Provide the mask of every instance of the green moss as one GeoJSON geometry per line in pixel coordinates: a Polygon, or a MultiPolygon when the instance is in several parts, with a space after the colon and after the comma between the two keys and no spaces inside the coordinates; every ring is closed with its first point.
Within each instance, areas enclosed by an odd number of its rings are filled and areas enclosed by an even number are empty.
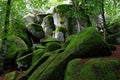
{"type": "Polygon", "coordinates": [[[120,69],[117,68],[120,67],[120,62],[117,60],[107,60],[100,58],[102,59],[92,59],[90,60],[86,63],[81,65],[80,62],[82,61],[75,59],[73,60],[69,62],[69,63],[66,70],[65,75],[65,79],[63,80],[77,80],[75,79],[80,80],[119,80],[120,78],[120,77],[117,76],[120,76],[120,69]]]}
{"type": "Polygon", "coordinates": [[[15,80],[16,75],[16,71],[11,72],[6,74],[5,75],[6,80],[15,80]]]}
{"type": "MultiPolygon", "coordinates": [[[[35,76],[39,75],[38,70],[36,75],[36,73],[33,74],[34,71],[41,65],[42,65],[42,63],[46,61],[52,54],[48,52],[49,53],[44,53],[39,59],[32,64],[31,65],[29,69],[27,70],[25,74],[27,75],[24,77],[25,79],[30,77],[32,73],[34,76],[35,76]]],[[[46,68],[47,64],[46,66],[41,67],[43,68],[46,68]]],[[[33,77],[32,79],[34,80],[33,77]]],[[[34,78],[35,78],[35,77],[34,77],[34,78]]]]}
{"type": "Polygon", "coordinates": [[[66,14],[69,18],[70,16],[70,15],[74,14],[71,12],[73,7],[71,6],[73,5],[61,4],[63,5],[58,5],[55,10],[54,13],[57,13],[61,15],[59,16],[65,15],[66,14]]]}
{"type": "Polygon", "coordinates": [[[71,61],[70,61],[67,67],[65,74],[65,79],[63,80],[77,80],[75,79],[80,80],[103,80],[101,79],[106,80],[118,80],[117,77],[118,76],[120,75],[118,72],[120,71],[120,68],[119,71],[117,71],[117,67],[118,67],[120,66],[120,62],[116,60],[110,60],[98,59],[94,59],[90,60],[85,64],[80,65],[82,64],[80,64],[81,60],[75,59],[71,61]]]}
{"type": "Polygon", "coordinates": [[[31,34],[35,41],[36,41],[44,37],[45,36],[42,26],[38,25],[40,24],[31,23],[27,26],[28,28],[28,32],[31,34]],[[35,39],[38,38],[37,40],[35,39]]]}
{"type": "Polygon", "coordinates": [[[96,31],[94,27],[90,27],[73,36],[68,40],[69,44],[66,48],[66,53],[70,52],[70,51],[75,53],[75,54],[77,53],[80,57],[84,56],[83,57],[85,56],[88,57],[93,56],[93,57],[97,56],[101,56],[110,55],[111,53],[111,52],[108,46],[103,40],[101,36],[97,30],[96,31]],[[95,36],[97,37],[94,37],[95,36]],[[73,47],[74,46],[76,47],[73,47]],[[85,49],[82,49],[83,48],[85,49]]]}
{"type": "Polygon", "coordinates": [[[81,59],[78,58],[78,59],[71,60],[68,64],[65,72],[65,76],[64,80],[78,80],[80,78],[78,78],[80,74],[81,66],[83,65],[80,65],[81,59]]]}
{"type": "Polygon", "coordinates": [[[24,51],[28,49],[27,45],[25,43],[20,37],[14,36],[9,36],[8,39],[8,46],[7,53],[5,55],[6,59],[14,59],[20,51],[24,51]]]}
{"type": "Polygon", "coordinates": [[[92,28],[88,28],[81,32],[77,34],[72,37],[69,43],[66,47],[64,51],[58,54],[51,55],[46,61],[35,70],[29,78],[28,80],[46,80],[44,79],[49,80],[60,80],[63,75],[62,75],[64,72],[68,62],[72,59],[76,58],[77,57],[81,57],[86,56],[86,57],[90,56],[94,57],[95,56],[99,56],[110,55],[111,53],[110,49],[109,49],[107,44],[104,42],[99,33],[96,29],[91,27],[92,28]]]}
{"type": "Polygon", "coordinates": [[[32,64],[33,64],[43,55],[46,51],[46,49],[38,49],[33,51],[32,60],[32,64]]]}
{"type": "Polygon", "coordinates": [[[66,33],[66,29],[65,28],[61,26],[57,26],[55,32],[63,32],[65,34],[66,33]]]}
{"type": "Polygon", "coordinates": [[[44,43],[53,42],[61,42],[59,40],[50,36],[44,36],[46,37],[42,38],[40,42],[44,43]]]}
{"type": "Polygon", "coordinates": [[[53,51],[61,48],[61,45],[57,42],[50,42],[45,45],[48,51],[53,51]]]}
{"type": "Polygon", "coordinates": [[[42,31],[43,30],[41,26],[39,24],[33,23],[31,23],[27,25],[28,29],[29,27],[33,27],[35,30],[36,31],[42,31]]]}
{"type": "MultiPolygon", "coordinates": [[[[28,35],[27,29],[25,25],[20,25],[24,23],[19,23],[19,22],[17,22],[18,20],[17,19],[15,23],[13,23],[14,25],[13,24],[12,31],[14,31],[14,35],[15,35],[23,39],[29,48],[32,44],[30,39],[28,35]]],[[[10,34],[11,34],[11,31],[10,34]]],[[[13,33],[13,32],[12,33],[13,33]]]]}

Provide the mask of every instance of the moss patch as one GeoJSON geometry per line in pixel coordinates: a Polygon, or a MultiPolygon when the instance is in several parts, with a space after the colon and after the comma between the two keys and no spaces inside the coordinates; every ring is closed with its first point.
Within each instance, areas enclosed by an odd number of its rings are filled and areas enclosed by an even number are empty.
{"type": "Polygon", "coordinates": [[[6,59],[14,59],[20,51],[23,51],[28,49],[27,45],[25,43],[20,37],[14,36],[9,36],[8,39],[8,46],[7,53],[5,55],[6,59]]]}
{"type": "Polygon", "coordinates": [[[43,38],[39,41],[44,44],[44,43],[53,42],[61,42],[59,40],[50,36],[47,36],[43,38]]]}
{"type": "Polygon", "coordinates": [[[61,47],[60,43],[56,42],[50,42],[46,44],[46,47],[48,51],[53,51],[61,48],[61,47]]]}
{"type": "Polygon", "coordinates": [[[15,80],[16,75],[16,71],[12,71],[14,72],[7,73],[5,76],[6,80],[15,80]]]}
{"type": "Polygon", "coordinates": [[[120,66],[120,62],[116,60],[112,60],[98,59],[93,59],[89,60],[86,64],[81,65],[80,62],[80,60],[76,59],[71,61],[70,61],[67,67],[65,75],[65,79],[63,80],[118,80],[120,79],[119,75],[120,77],[120,69],[118,69],[120,66]]]}

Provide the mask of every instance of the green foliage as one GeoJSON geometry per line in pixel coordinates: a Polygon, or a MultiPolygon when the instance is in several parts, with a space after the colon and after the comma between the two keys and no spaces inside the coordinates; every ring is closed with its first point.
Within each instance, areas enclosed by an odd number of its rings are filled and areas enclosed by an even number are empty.
{"type": "Polygon", "coordinates": [[[120,25],[119,21],[120,23],[120,17],[119,19],[120,15],[120,13],[118,13],[118,14],[113,17],[115,18],[112,18],[112,19],[108,25],[108,29],[112,31],[116,30],[114,31],[117,31],[115,33],[120,31],[120,27],[119,29],[120,25]]]}
{"type": "Polygon", "coordinates": [[[112,51],[115,51],[116,50],[116,46],[111,44],[108,44],[108,45],[112,51]]]}
{"type": "Polygon", "coordinates": [[[5,74],[5,76],[6,80],[14,80],[16,76],[16,71],[12,71],[12,72],[5,74]]]}
{"type": "Polygon", "coordinates": [[[16,36],[12,35],[8,37],[8,44],[7,48],[8,46],[7,53],[5,55],[6,59],[13,59],[18,55],[16,54],[20,52],[21,51],[29,49],[28,48],[24,41],[20,38],[16,36]]]}

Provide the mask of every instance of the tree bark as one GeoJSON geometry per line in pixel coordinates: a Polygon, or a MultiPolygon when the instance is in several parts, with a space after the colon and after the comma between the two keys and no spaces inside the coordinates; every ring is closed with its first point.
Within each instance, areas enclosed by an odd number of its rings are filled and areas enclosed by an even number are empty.
{"type": "MultiPolygon", "coordinates": [[[[77,0],[72,0],[72,3],[74,7],[75,13],[75,14],[78,14],[79,10],[79,2],[75,1],[77,0]]],[[[80,17],[77,15],[76,18],[76,20],[78,28],[78,32],[80,32],[82,27],[80,23],[80,17]]]]}
{"type": "Polygon", "coordinates": [[[104,7],[104,0],[100,0],[102,1],[101,4],[101,11],[103,22],[103,27],[102,25],[103,31],[103,36],[105,42],[106,40],[106,27],[105,29],[106,24],[105,17],[104,12],[105,14],[104,7]]]}
{"type": "Polygon", "coordinates": [[[2,53],[5,54],[7,53],[7,36],[9,24],[9,19],[10,13],[10,9],[11,5],[10,7],[11,1],[12,0],[7,0],[6,11],[5,21],[4,26],[4,36],[2,40],[2,53]]]}

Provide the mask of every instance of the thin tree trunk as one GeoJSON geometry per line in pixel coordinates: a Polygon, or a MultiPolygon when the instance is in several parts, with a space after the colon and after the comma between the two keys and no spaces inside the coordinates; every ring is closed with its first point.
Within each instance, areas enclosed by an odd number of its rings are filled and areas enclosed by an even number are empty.
{"type": "Polygon", "coordinates": [[[7,53],[7,36],[9,24],[9,20],[10,12],[10,8],[11,0],[9,0],[7,1],[6,12],[5,20],[4,29],[4,38],[2,40],[2,50],[3,54],[7,53]]]}
{"type": "MultiPolygon", "coordinates": [[[[78,10],[79,5],[76,0],[72,0],[73,6],[74,6],[75,14],[78,14],[78,12],[79,8],[78,10]]],[[[78,15],[76,16],[76,20],[78,28],[78,32],[82,31],[81,30],[81,26],[82,27],[80,23],[80,19],[78,15]]]]}
{"type": "Polygon", "coordinates": [[[101,11],[103,22],[103,27],[102,25],[103,29],[103,36],[105,42],[106,40],[106,27],[105,29],[106,24],[105,17],[104,12],[105,14],[104,9],[104,0],[102,0],[102,1],[101,5],[102,3],[101,7],[101,11]]]}

